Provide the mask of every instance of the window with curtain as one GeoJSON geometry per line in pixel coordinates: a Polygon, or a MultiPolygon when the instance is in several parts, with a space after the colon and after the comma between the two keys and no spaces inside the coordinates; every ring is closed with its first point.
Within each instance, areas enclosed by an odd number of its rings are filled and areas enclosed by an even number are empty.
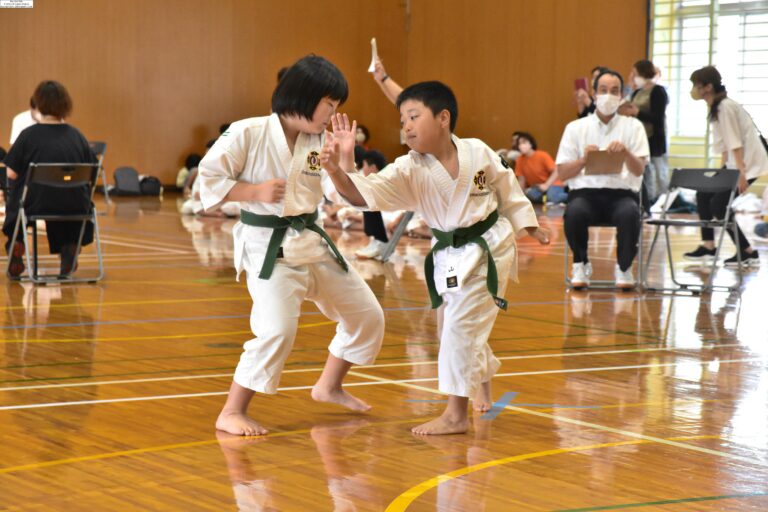
{"type": "Polygon", "coordinates": [[[670,101],[667,111],[668,123],[670,167],[717,167],[721,158],[711,150],[707,118],[707,105],[703,102],[695,102],[690,97],[690,75],[694,70],[707,65],[715,65],[720,72],[730,97],[744,106],[764,134],[768,135],[768,1],[712,0],[651,0],[650,58],[662,73],[660,83],[667,87],[670,101]]]}

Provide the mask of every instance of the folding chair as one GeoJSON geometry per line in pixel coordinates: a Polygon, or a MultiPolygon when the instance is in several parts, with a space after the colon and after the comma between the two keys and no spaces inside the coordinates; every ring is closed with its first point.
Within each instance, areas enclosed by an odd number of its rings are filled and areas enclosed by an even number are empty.
{"type": "Polygon", "coordinates": [[[103,278],[104,271],[96,212],[93,202],[93,196],[98,177],[99,164],[33,164],[29,167],[20,201],[19,213],[11,240],[16,241],[20,233],[25,234],[22,238],[25,249],[26,266],[28,270],[28,277],[15,277],[10,274],[11,259],[9,256],[6,273],[10,279],[28,281],[45,284],[51,282],[95,282],[103,278]],[[98,275],[93,277],[71,278],[71,274],[66,275],[52,274],[41,274],[39,270],[37,220],[52,221],[82,221],[75,255],[79,255],[87,221],[93,222],[94,236],[98,262],[98,275]],[[51,209],[41,212],[27,210],[26,199],[32,185],[53,188],[63,191],[87,187],[88,193],[88,205],[80,212],[57,213],[51,209]],[[31,256],[27,235],[28,227],[32,228],[33,251],[31,256]]]}
{"type": "Polygon", "coordinates": [[[100,176],[101,174],[103,185],[105,198],[108,203],[110,202],[106,174],[103,164],[104,157],[106,150],[106,143],[101,141],[90,141],[89,144],[92,150],[98,159],[99,171],[100,176]]]}
{"type": "MultiPolygon", "coordinates": [[[[643,247],[643,217],[644,213],[643,206],[643,194],[641,189],[638,195],[639,220],[640,226],[638,241],[638,251],[636,259],[636,264],[637,270],[636,289],[641,287],[641,276],[643,272],[643,263],[642,259],[643,247]]],[[[591,279],[588,288],[597,289],[607,289],[616,288],[616,282],[612,279],[591,279]]],[[[565,241],[564,262],[564,281],[566,286],[570,288],[572,285],[569,271],[570,249],[567,240],[565,241]]],[[[603,228],[603,227],[616,228],[611,223],[597,223],[589,226],[591,228],[603,228]]]]}
{"type": "Polygon", "coordinates": [[[642,281],[645,288],[652,291],[670,292],[687,291],[697,294],[712,290],[734,291],[739,290],[743,279],[741,264],[741,251],[737,250],[738,272],[737,285],[730,286],[713,284],[719,257],[726,229],[731,229],[735,238],[737,234],[737,226],[730,208],[736,195],[740,171],[733,169],[674,169],[670,182],[670,189],[683,188],[694,190],[698,192],[714,193],[731,192],[723,220],[704,220],[669,217],[668,210],[672,202],[668,200],[665,204],[660,218],[647,220],[646,224],[656,226],[648,254],[642,281]],[[708,279],[703,283],[682,283],[676,279],[669,231],[669,227],[722,228],[717,243],[716,252],[708,279]],[[660,231],[663,226],[665,235],[668,260],[672,280],[676,287],[672,288],[663,286],[653,287],[648,285],[647,272],[660,231]]]}
{"type": "Polygon", "coordinates": [[[399,241],[406,229],[408,224],[413,217],[414,213],[409,211],[404,214],[388,243],[382,252],[380,258],[381,262],[386,262],[394,252],[399,241]]]}

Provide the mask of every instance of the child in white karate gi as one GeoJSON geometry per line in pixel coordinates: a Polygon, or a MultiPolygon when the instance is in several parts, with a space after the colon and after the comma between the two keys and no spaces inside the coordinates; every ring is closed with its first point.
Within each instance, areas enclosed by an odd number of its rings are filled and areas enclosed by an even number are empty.
{"type": "Polygon", "coordinates": [[[345,173],[353,168],[352,153],[356,125],[350,127],[348,117],[337,114],[333,119],[334,135],[326,139],[321,158],[338,192],[352,204],[376,210],[407,210],[419,212],[432,229],[435,240],[425,262],[425,275],[433,307],[438,307],[438,326],[441,344],[438,359],[439,390],[449,395],[448,405],[442,416],[412,429],[416,434],[450,434],[467,432],[468,426],[468,397],[475,397],[475,409],[484,411],[490,408],[490,380],[500,365],[487,342],[499,308],[507,309],[503,298],[508,278],[516,279],[516,236],[527,233],[543,244],[549,243],[549,232],[540,228],[532,207],[505,161],[479,139],[459,139],[453,133],[459,109],[451,89],[439,82],[424,82],[409,86],[399,94],[397,101],[406,142],[412,151],[378,173],[367,176],[345,173]]]}
{"type": "Polygon", "coordinates": [[[201,197],[204,208],[211,209],[225,201],[239,201],[241,206],[240,221],[233,230],[236,272],[246,271],[248,288],[253,300],[251,327],[255,337],[245,344],[226,403],[216,422],[217,429],[238,435],[260,435],[268,433],[263,426],[246,415],[247,407],[255,391],[275,395],[284,365],[295,339],[302,300],[312,300],[327,317],[338,322],[325,367],[311,393],[316,401],[337,403],[356,411],[369,410],[369,405],[342,390],[342,381],[352,364],[371,364],[379,351],[383,337],[383,312],[374,295],[359,275],[348,266],[318,221],[317,206],[324,195],[338,197],[319,159],[325,130],[337,107],[348,98],[348,85],[340,71],[331,63],[321,57],[311,55],[301,59],[288,69],[272,95],[272,115],[235,122],[221,136],[200,163],[201,197]]]}

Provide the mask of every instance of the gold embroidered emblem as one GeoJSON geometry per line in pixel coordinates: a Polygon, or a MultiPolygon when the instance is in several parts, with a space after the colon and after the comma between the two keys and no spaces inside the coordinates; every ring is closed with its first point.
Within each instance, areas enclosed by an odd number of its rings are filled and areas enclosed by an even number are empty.
{"type": "Polygon", "coordinates": [[[473,183],[474,183],[478,190],[483,191],[486,186],[486,178],[485,173],[482,169],[475,174],[473,179],[473,183]]]}
{"type": "Polygon", "coordinates": [[[311,171],[319,171],[321,168],[321,164],[318,151],[313,151],[308,154],[307,158],[307,162],[308,166],[311,171]]]}

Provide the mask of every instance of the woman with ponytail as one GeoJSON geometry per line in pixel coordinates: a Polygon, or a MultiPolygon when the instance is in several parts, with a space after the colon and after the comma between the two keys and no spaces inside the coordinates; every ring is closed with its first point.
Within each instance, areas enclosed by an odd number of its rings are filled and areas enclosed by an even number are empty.
{"type": "MultiPolygon", "coordinates": [[[[721,154],[721,166],[737,169],[741,172],[738,187],[739,194],[744,193],[757,178],[768,173],[768,155],[760,139],[759,133],[752,119],[743,107],[728,96],[720,74],[714,66],[707,66],[693,72],[690,78],[692,83],[691,96],[694,100],[704,100],[709,107],[708,119],[713,136],[713,148],[721,154]]],[[[701,193],[697,193],[697,211],[702,220],[722,219],[725,214],[730,193],[701,193]]],[[[684,255],[687,260],[711,260],[715,255],[714,233],[711,228],[701,228],[702,242],[697,249],[684,255]]],[[[741,266],[759,266],[759,257],[757,251],[752,248],[741,230],[737,227],[738,240],[734,239],[732,231],[727,232],[741,252],[741,266]]],[[[734,267],[738,266],[737,254],[725,260],[725,266],[734,267]]]]}

